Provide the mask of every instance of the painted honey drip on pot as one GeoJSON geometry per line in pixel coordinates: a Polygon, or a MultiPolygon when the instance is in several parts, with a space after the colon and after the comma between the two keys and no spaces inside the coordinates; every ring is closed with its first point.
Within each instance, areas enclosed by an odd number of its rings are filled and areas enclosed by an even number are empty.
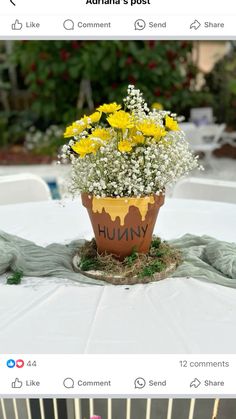
{"type": "Polygon", "coordinates": [[[95,212],[102,213],[103,210],[110,215],[112,221],[115,221],[116,217],[119,217],[121,226],[124,226],[124,221],[126,216],[129,212],[130,207],[133,206],[137,207],[140,213],[143,222],[145,220],[148,209],[148,204],[154,204],[155,202],[154,196],[149,197],[141,198],[99,198],[93,197],[92,206],[92,210],[95,214],[95,212]]]}

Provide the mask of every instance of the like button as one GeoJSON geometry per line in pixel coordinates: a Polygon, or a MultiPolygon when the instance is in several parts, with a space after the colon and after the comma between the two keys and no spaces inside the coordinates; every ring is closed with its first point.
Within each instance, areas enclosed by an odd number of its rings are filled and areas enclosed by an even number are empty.
{"type": "Polygon", "coordinates": [[[17,18],[14,23],[13,23],[11,27],[12,27],[12,30],[21,30],[23,26],[23,25],[17,18]]]}
{"type": "Polygon", "coordinates": [[[23,382],[18,379],[20,378],[16,378],[14,382],[12,382],[12,388],[19,389],[23,386],[23,382]]]}

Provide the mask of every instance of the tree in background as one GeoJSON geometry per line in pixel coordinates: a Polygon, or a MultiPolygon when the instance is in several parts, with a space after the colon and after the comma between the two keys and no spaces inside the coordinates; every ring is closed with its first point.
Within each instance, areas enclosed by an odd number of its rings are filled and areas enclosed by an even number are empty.
{"type": "Polygon", "coordinates": [[[224,58],[217,62],[211,73],[206,76],[206,89],[211,92],[212,95],[218,99],[213,101],[214,112],[218,122],[223,122],[227,124],[229,128],[235,130],[236,128],[236,43],[231,42],[232,47],[230,52],[224,58]]]}
{"type": "Polygon", "coordinates": [[[167,109],[176,109],[179,114],[186,112],[186,108],[191,106],[191,97],[194,86],[197,69],[192,60],[192,43],[187,41],[23,41],[14,43],[13,61],[17,64],[22,86],[30,90],[32,97],[32,109],[44,125],[66,123],[95,107],[98,103],[122,100],[128,84],[134,84],[143,91],[146,98],[149,102],[159,102],[167,109]]]}

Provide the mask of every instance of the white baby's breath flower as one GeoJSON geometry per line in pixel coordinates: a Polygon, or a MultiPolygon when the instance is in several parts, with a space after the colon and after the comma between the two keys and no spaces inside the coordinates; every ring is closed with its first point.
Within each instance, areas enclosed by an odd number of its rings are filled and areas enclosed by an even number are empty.
{"type": "MultiPolygon", "coordinates": [[[[159,194],[164,193],[167,185],[175,183],[178,179],[198,166],[199,168],[198,159],[194,157],[185,138],[183,131],[168,131],[165,137],[165,141],[157,141],[150,137],[146,137],[146,144],[138,144],[132,147],[132,152],[120,152],[117,145],[120,140],[121,133],[109,128],[111,135],[111,140],[101,143],[100,137],[96,137],[96,142],[100,148],[96,153],[86,154],[82,159],[72,151],[70,147],[74,145],[74,140],[69,140],[69,147],[63,146],[62,151],[63,155],[69,155],[72,166],[71,181],[69,187],[71,191],[75,194],[82,192],[87,192],[96,196],[101,197],[109,196],[113,197],[134,196],[144,196],[152,194],[159,194]]],[[[124,100],[126,111],[130,112],[136,123],[147,119],[164,128],[164,123],[166,116],[171,112],[152,110],[150,111],[139,89],[137,89],[132,85],[128,86],[127,96],[124,100]]],[[[75,138],[76,141],[85,138],[93,132],[94,128],[89,131],[89,127],[88,129],[75,138]]],[[[127,128],[122,134],[122,140],[129,141],[129,132],[127,128]]],[[[100,123],[95,128],[105,128],[100,123]]],[[[142,135],[141,130],[136,135],[142,135]]],[[[176,114],[172,114],[176,118],[176,114]]]]}

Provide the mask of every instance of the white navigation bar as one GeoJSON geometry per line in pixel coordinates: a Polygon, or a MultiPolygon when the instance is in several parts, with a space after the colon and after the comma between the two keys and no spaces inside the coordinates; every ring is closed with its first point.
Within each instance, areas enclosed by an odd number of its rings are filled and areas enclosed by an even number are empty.
{"type": "Polygon", "coordinates": [[[184,397],[215,397],[219,395],[223,397],[235,397],[236,393],[235,381],[236,371],[236,355],[121,355],[12,355],[1,355],[0,370],[0,396],[16,397],[33,396],[88,396],[93,397],[106,396],[117,397],[125,395],[135,397],[161,397],[165,396],[184,397]]]}
{"type": "Polygon", "coordinates": [[[64,17],[60,16],[41,16],[31,15],[20,16],[16,14],[13,16],[6,15],[0,17],[0,36],[2,39],[7,38],[17,39],[28,38],[60,37],[64,39],[78,38],[81,39],[116,38],[114,37],[139,39],[152,38],[162,39],[170,37],[175,38],[182,38],[195,39],[212,37],[225,38],[231,39],[236,38],[235,25],[236,16],[195,16],[151,16],[145,17],[140,14],[129,16],[118,15],[110,17],[65,15],[64,17]]]}

